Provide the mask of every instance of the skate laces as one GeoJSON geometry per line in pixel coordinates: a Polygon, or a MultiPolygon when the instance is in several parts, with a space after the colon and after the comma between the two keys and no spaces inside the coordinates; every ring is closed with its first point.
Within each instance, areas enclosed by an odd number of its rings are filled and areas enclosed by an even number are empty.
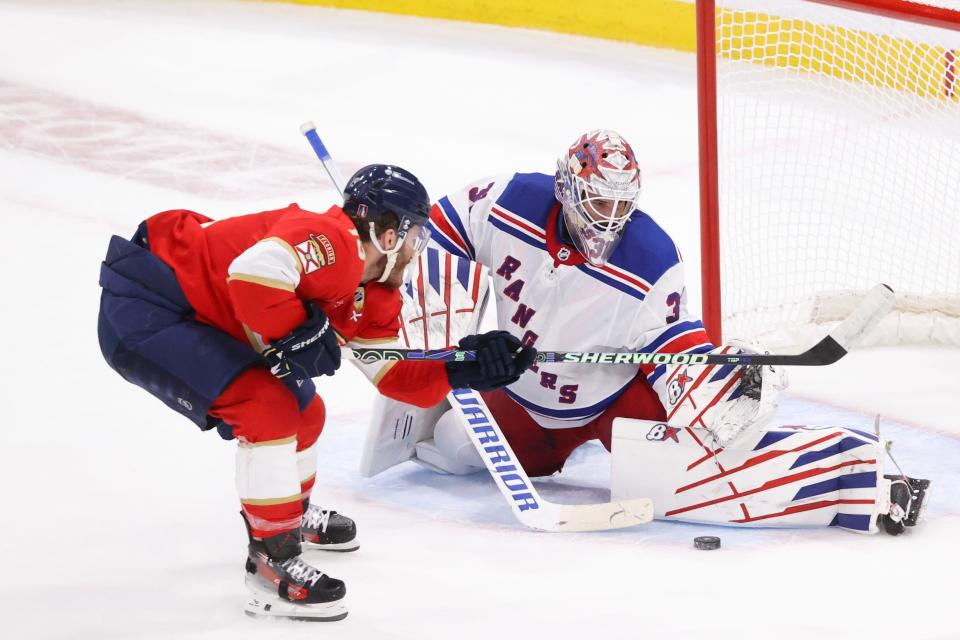
{"type": "Polygon", "coordinates": [[[319,579],[324,575],[321,571],[313,567],[297,556],[283,562],[280,566],[295,580],[302,584],[308,584],[313,587],[319,579]]]}
{"type": "Polygon", "coordinates": [[[326,510],[310,505],[304,515],[304,523],[307,527],[320,530],[321,532],[326,533],[330,517],[334,511],[326,510]]]}

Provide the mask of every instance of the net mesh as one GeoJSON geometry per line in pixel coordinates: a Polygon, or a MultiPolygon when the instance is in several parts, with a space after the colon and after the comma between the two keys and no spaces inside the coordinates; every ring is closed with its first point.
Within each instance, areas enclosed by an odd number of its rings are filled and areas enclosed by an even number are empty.
{"type": "Polygon", "coordinates": [[[796,0],[726,0],[717,3],[717,97],[722,303],[725,337],[761,337],[768,344],[795,343],[810,325],[831,314],[824,310],[849,305],[878,282],[888,283],[909,306],[895,326],[888,322],[876,341],[928,341],[960,343],[960,329],[950,324],[960,299],[960,32],[796,0]]]}

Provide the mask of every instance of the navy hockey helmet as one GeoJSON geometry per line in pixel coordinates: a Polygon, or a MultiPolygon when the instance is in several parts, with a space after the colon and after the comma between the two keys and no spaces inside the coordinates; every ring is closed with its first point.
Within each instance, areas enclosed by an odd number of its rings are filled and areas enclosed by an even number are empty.
{"type": "Polygon", "coordinates": [[[344,190],[343,210],[361,224],[369,224],[371,242],[378,251],[392,257],[382,278],[387,277],[396,255],[407,239],[411,228],[420,227],[416,237],[410,238],[410,243],[418,254],[424,249],[430,236],[430,231],[427,225],[430,211],[430,199],[425,188],[413,174],[403,168],[392,165],[372,164],[359,169],[349,180],[344,190]],[[375,224],[388,211],[397,216],[399,223],[397,230],[397,242],[391,250],[385,250],[380,244],[375,229],[375,224]]]}
{"type": "Polygon", "coordinates": [[[359,169],[349,180],[344,190],[344,201],[343,210],[352,217],[376,223],[385,212],[393,212],[401,222],[400,229],[404,229],[403,220],[408,219],[411,225],[419,225],[424,228],[429,218],[430,200],[425,188],[413,174],[400,167],[381,164],[372,164],[359,169]]]}

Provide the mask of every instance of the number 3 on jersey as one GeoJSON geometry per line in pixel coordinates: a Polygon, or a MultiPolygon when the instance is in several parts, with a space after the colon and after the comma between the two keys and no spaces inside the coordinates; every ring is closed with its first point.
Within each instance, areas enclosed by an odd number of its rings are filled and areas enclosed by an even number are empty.
{"type": "Polygon", "coordinates": [[[679,319],[680,315],[681,294],[677,292],[673,292],[667,296],[666,302],[667,306],[672,308],[672,313],[665,318],[667,323],[673,323],[679,319]]]}

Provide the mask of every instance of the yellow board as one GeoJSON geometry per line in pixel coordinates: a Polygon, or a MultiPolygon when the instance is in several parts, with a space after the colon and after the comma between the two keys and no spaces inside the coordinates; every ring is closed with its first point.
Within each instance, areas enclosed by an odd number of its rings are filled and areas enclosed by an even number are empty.
{"type": "Polygon", "coordinates": [[[691,52],[695,50],[695,16],[693,3],[675,0],[529,0],[525,2],[514,0],[285,0],[293,3],[447,19],[525,28],[531,28],[610,39],[691,52]]]}
{"type": "Polygon", "coordinates": [[[960,51],[855,29],[780,18],[776,16],[725,9],[717,11],[716,18],[719,56],[733,60],[747,60],[774,67],[794,69],[895,90],[926,98],[937,98],[960,103],[960,51]]]}
{"type": "MultiPolygon", "coordinates": [[[[725,9],[717,9],[717,24],[720,56],[741,60],[751,60],[770,66],[795,69],[897,90],[924,97],[960,102],[960,50],[952,50],[854,29],[780,18],[776,16],[725,9]]],[[[596,37],[688,52],[695,52],[695,6],[692,1],[664,0],[500,0],[279,0],[300,4],[447,19],[545,30],[596,37]]]]}

